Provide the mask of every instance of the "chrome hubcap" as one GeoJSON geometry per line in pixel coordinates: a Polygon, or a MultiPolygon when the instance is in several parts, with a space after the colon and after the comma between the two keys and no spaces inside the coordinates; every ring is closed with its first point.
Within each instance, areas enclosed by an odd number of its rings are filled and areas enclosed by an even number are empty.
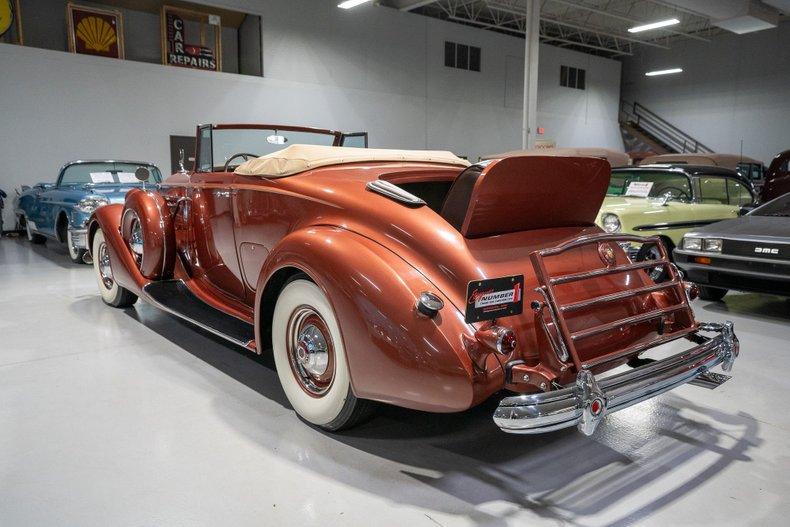
{"type": "Polygon", "coordinates": [[[111,267],[109,254],[106,243],[101,243],[98,253],[98,267],[102,282],[106,289],[110,289],[114,286],[114,281],[111,267]]]}
{"type": "Polygon", "coordinates": [[[289,362],[293,373],[301,388],[311,396],[319,397],[325,394],[331,386],[334,376],[335,361],[334,356],[334,349],[329,331],[323,319],[313,308],[306,306],[301,306],[294,311],[289,321],[287,333],[289,362]]]}

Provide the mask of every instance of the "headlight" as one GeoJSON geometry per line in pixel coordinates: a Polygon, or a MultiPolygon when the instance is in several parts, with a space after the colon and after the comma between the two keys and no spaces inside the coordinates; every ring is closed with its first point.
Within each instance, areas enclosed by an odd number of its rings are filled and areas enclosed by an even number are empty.
{"type": "Polygon", "coordinates": [[[722,239],[703,239],[703,248],[705,251],[716,252],[722,252],[722,239]]]}
{"type": "Polygon", "coordinates": [[[702,248],[702,239],[693,237],[684,237],[683,242],[683,248],[689,250],[700,251],[702,248]]]}
{"type": "Polygon", "coordinates": [[[606,213],[601,218],[603,229],[608,233],[618,233],[621,229],[621,223],[619,218],[616,214],[610,213],[606,213]]]}
{"type": "Polygon", "coordinates": [[[82,212],[87,213],[91,213],[101,206],[106,205],[110,203],[108,199],[104,197],[100,196],[87,196],[79,201],[75,206],[76,209],[82,212]]]}

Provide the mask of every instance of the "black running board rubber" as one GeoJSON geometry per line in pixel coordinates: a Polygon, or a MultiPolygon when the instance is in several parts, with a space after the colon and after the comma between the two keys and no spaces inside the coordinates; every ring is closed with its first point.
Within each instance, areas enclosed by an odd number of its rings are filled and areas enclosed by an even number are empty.
{"type": "Polygon", "coordinates": [[[150,283],[143,287],[143,291],[154,304],[159,308],[207,331],[242,347],[250,348],[255,339],[254,326],[240,319],[219,310],[199,299],[188,287],[183,280],[163,280],[150,283]]]}

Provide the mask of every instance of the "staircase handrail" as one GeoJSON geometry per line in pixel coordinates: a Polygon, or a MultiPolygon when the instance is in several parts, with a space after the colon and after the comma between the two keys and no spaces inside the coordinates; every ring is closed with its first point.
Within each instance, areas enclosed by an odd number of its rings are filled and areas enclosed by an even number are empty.
{"type": "Polygon", "coordinates": [[[638,127],[656,136],[658,140],[681,153],[713,153],[713,150],[673,125],[638,102],[630,103],[622,99],[621,104],[621,113],[625,115],[625,122],[631,121],[638,127]]]}

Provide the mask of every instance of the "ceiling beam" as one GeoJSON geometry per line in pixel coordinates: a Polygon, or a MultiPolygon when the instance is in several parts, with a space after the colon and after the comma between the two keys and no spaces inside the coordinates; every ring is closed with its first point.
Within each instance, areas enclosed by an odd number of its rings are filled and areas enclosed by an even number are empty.
{"type": "MultiPolygon", "coordinates": [[[[581,25],[575,24],[557,19],[545,17],[541,16],[541,20],[551,23],[580,30],[593,34],[597,34],[614,38],[619,40],[632,42],[662,49],[670,49],[669,47],[651,42],[604,31],[581,25]]],[[[525,16],[525,12],[514,9],[507,6],[503,6],[489,3],[487,8],[521,16],[525,16]]]]}
{"type": "MultiPolygon", "coordinates": [[[[574,8],[583,10],[627,22],[636,25],[642,25],[647,23],[647,22],[631,18],[607,11],[606,10],[585,5],[585,4],[568,0],[548,0],[551,2],[574,8]]],[[[661,29],[676,35],[683,36],[688,38],[706,42],[710,42],[710,40],[696,35],[679,31],[673,30],[667,27],[661,28],[661,29]]]]}
{"type": "Polygon", "coordinates": [[[400,2],[398,6],[397,6],[400,11],[411,11],[425,6],[436,2],[436,0],[410,0],[412,1],[400,2]]]}
{"type": "MultiPolygon", "coordinates": [[[[544,42],[555,41],[578,46],[608,52],[617,55],[634,55],[625,51],[585,43],[571,40],[564,38],[557,37],[541,34],[540,36],[544,42]]],[[[524,36],[524,31],[517,30],[512,28],[487,23],[476,20],[450,15],[448,19],[473,25],[483,28],[499,30],[521,36],[524,36]]]]}

